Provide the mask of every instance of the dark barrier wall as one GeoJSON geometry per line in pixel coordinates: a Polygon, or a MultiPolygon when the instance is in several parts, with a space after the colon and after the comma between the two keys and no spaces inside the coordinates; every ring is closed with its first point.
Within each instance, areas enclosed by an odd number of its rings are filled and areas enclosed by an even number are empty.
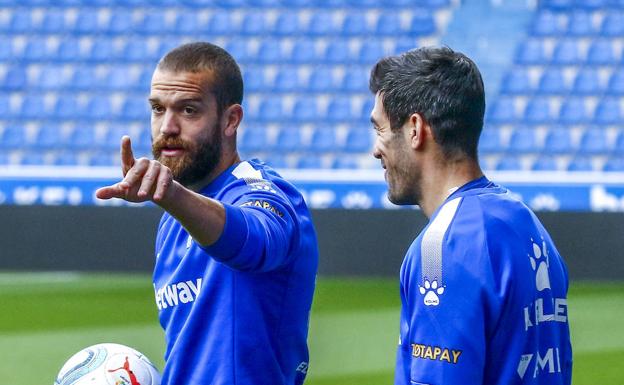
{"type": "MultiPolygon", "coordinates": [[[[152,267],[155,232],[161,212],[158,208],[99,207],[0,206],[0,270],[69,270],[92,271],[150,271],[152,267]]],[[[404,254],[413,239],[427,222],[419,211],[404,210],[318,210],[313,212],[321,250],[320,275],[397,275],[404,254]]],[[[572,279],[624,280],[624,213],[565,213],[540,213],[539,215],[567,262],[572,279]]]]}

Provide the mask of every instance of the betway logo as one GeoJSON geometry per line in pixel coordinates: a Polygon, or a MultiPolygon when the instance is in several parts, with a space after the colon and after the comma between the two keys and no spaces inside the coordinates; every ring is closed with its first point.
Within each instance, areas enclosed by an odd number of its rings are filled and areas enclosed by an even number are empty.
{"type": "Polygon", "coordinates": [[[158,309],[160,310],[175,306],[195,301],[200,292],[202,283],[202,278],[199,278],[194,282],[190,280],[171,284],[158,289],[154,286],[156,302],[158,309]]]}

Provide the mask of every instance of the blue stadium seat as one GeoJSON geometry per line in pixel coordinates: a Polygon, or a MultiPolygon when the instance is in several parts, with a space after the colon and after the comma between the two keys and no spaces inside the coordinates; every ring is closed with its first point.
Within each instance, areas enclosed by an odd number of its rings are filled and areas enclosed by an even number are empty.
{"type": "Polygon", "coordinates": [[[623,122],[624,117],[621,112],[620,104],[618,98],[610,98],[608,97],[601,100],[597,106],[594,113],[594,117],[593,121],[598,124],[614,124],[623,122]]]}
{"type": "Polygon", "coordinates": [[[312,14],[308,24],[306,32],[310,35],[317,36],[335,36],[340,34],[339,28],[338,28],[334,19],[334,12],[328,11],[319,11],[312,14]]]}
{"type": "Polygon", "coordinates": [[[450,5],[450,0],[418,0],[417,3],[427,8],[437,8],[446,7],[450,5]]]}
{"type": "Polygon", "coordinates": [[[28,77],[25,68],[21,66],[10,66],[7,70],[1,84],[2,89],[12,91],[25,89],[28,82],[28,77]]]}
{"type": "Polygon", "coordinates": [[[575,3],[575,7],[590,10],[596,10],[607,6],[610,1],[611,0],[576,0],[575,3]]]}
{"type": "Polygon", "coordinates": [[[286,117],[281,99],[273,97],[271,98],[262,100],[258,109],[258,115],[256,118],[263,121],[280,121],[286,117]]]}
{"type": "Polygon", "coordinates": [[[105,31],[111,34],[118,35],[125,35],[133,30],[134,25],[133,18],[133,14],[130,12],[113,12],[110,19],[108,24],[105,29],[105,31]]]}
{"type": "Polygon", "coordinates": [[[370,33],[368,26],[367,17],[365,12],[356,12],[348,13],[344,19],[341,29],[341,33],[347,36],[351,36],[366,35],[370,33]]]}
{"type": "Polygon", "coordinates": [[[296,64],[306,64],[315,62],[319,61],[319,55],[317,55],[316,41],[312,39],[305,38],[305,39],[298,40],[294,43],[291,54],[290,61],[296,64]]]}
{"type": "Polygon", "coordinates": [[[605,36],[614,37],[621,37],[624,33],[624,12],[611,12],[607,14],[603,20],[601,28],[601,34],[605,36]]]}
{"type": "Polygon", "coordinates": [[[280,11],[273,28],[272,34],[280,36],[292,36],[300,33],[303,28],[299,12],[298,11],[287,11],[280,11]]]}
{"type": "Polygon", "coordinates": [[[409,29],[409,33],[413,36],[421,36],[430,35],[434,33],[436,29],[434,19],[432,14],[429,10],[421,9],[415,9],[412,13],[409,29]]]}
{"type": "Polygon", "coordinates": [[[51,34],[61,33],[64,32],[66,27],[65,22],[65,11],[61,9],[47,9],[44,14],[42,21],[40,25],[39,30],[44,33],[51,34]]]}
{"type": "Polygon", "coordinates": [[[533,153],[541,151],[536,138],[536,133],[533,129],[526,127],[516,127],[511,136],[509,141],[509,145],[507,151],[511,153],[533,153]]]}
{"type": "Polygon", "coordinates": [[[542,11],[537,13],[532,25],[532,34],[536,36],[557,36],[563,34],[563,29],[561,23],[559,19],[558,14],[548,11],[542,11]]]}
{"type": "Polygon", "coordinates": [[[304,96],[295,100],[293,108],[292,119],[296,121],[303,122],[307,122],[314,121],[319,119],[323,119],[323,117],[320,113],[317,100],[314,96],[304,96]]]}
{"type": "Polygon", "coordinates": [[[231,55],[232,55],[237,62],[241,63],[247,62],[251,56],[249,46],[247,40],[239,39],[234,39],[236,40],[231,40],[225,44],[224,49],[231,55]]]}
{"type": "Polygon", "coordinates": [[[75,34],[94,34],[99,32],[100,28],[98,18],[99,12],[97,8],[81,8],[78,13],[75,20],[74,24],[71,28],[71,32],[75,34]]]}
{"type": "Polygon", "coordinates": [[[88,166],[110,166],[114,165],[114,160],[118,159],[118,152],[113,152],[115,153],[104,151],[94,151],[89,154],[87,161],[88,166]]]}
{"type": "Polygon", "coordinates": [[[5,37],[1,37],[0,35],[0,60],[5,61],[13,60],[14,58],[13,38],[7,36],[5,37]]]}
{"type": "Polygon", "coordinates": [[[558,68],[554,67],[555,68],[549,68],[543,72],[539,82],[538,92],[542,94],[563,94],[568,92],[569,88],[566,84],[562,70],[558,68]]]}
{"type": "Polygon", "coordinates": [[[531,170],[536,171],[556,171],[558,168],[557,161],[556,157],[548,155],[541,155],[535,159],[531,166],[531,170]]]}
{"type": "Polygon", "coordinates": [[[64,68],[59,65],[47,65],[41,69],[33,85],[33,86],[38,87],[45,90],[55,90],[64,88],[67,84],[68,80],[64,72],[64,68]]]}
{"type": "Polygon", "coordinates": [[[580,141],[579,148],[579,152],[587,154],[600,154],[608,152],[609,148],[605,131],[601,129],[591,128],[585,131],[582,136],[580,141]]]}
{"type": "Polygon", "coordinates": [[[113,115],[113,110],[110,99],[105,95],[93,95],[87,102],[83,117],[88,120],[97,120],[112,119],[113,115]]]}
{"type": "Polygon", "coordinates": [[[53,156],[50,164],[56,166],[75,166],[79,164],[79,159],[76,153],[66,150],[56,152],[53,156]]]}
{"type": "Polygon", "coordinates": [[[54,56],[55,52],[50,52],[48,48],[48,39],[45,37],[31,37],[27,41],[21,56],[20,59],[28,61],[46,61],[53,56],[54,56]]]}
{"type": "Polygon", "coordinates": [[[254,125],[245,127],[245,129],[240,142],[241,151],[246,152],[253,152],[264,151],[269,150],[273,146],[268,142],[267,135],[267,129],[263,126],[259,126],[254,125]]]}
{"type": "Polygon", "coordinates": [[[497,153],[505,151],[505,149],[502,143],[500,135],[500,130],[496,127],[486,126],[483,130],[481,135],[479,139],[479,153],[489,154],[493,153],[497,153]]]}
{"type": "Polygon", "coordinates": [[[130,62],[139,63],[144,62],[151,63],[156,61],[161,58],[153,52],[149,46],[149,42],[146,38],[138,37],[127,39],[121,50],[121,54],[119,58],[125,61],[130,62]]]}
{"type": "Polygon", "coordinates": [[[240,29],[241,34],[245,35],[256,36],[260,35],[261,36],[267,33],[269,29],[267,23],[264,13],[252,11],[245,14],[242,21],[240,29]]]}
{"type": "Polygon", "coordinates": [[[354,114],[352,109],[351,98],[346,96],[336,96],[330,100],[327,109],[327,114],[326,119],[334,122],[341,121],[350,121],[355,118],[358,118],[354,114]]]}
{"type": "Polygon", "coordinates": [[[211,16],[203,32],[212,35],[229,35],[234,34],[237,30],[231,12],[226,10],[216,10],[211,16]]]}
{"type": "Polygon", "coordinates": [[[556,10],[568,10],[572,8],[573,8],[574,0],[543,0],[540,2],[540,6],[544,8],[556,10]]]}
{"type": "Polygon", "coordinates": [[[401,27],[401,21],[398,13],[389,11],[383,11],[379,16],[376,23],[375,34],[381,36],[397,36],[404,32],[401,27]]]}
{"type": "Polygon", "coordinates": [[[261,42],[257,52],[256,59],[260,62],[265,64],[276,63],[280,63],[286,59],[283,55],[282,50],[281,41],[277,39],[266,39],[261,42]]]}
{"type": "Polygon", "coordinates": [[[586,172],[593,171],[594,169],[591,157],[583,156],[576,156],[571,159],[567,166],[567,171],[586,172]]]}
{"type": "Polygon", "coordinates": [[[367,40],[362,43],[357,57],[360,64],[368,66],[371,66],[378,61],[383,57],[387,56],[388,52],[387,53],[382,42],[378,40],[367,40]]]}
{"type": "Polygon", "coordinates": [[[310,92],[329,92],[334,90],[338,88],[338,84],[335,80],[332,67],[318,67],[314,69],[309,78],[307,86],[307,90],[310,92]]]}
{"type": "Polygon", "coordinates": [[[496,164],[495,169],[498,171],[515,171],[523,169],[521,161],[518,157],[507,155],[505,155],[500,158],[496,164]]]}
{"type": "Polygon", "coordinates": [[[335,128],[330,126],[319,126],[321,127],[316,127],[312,135],[310,144],[310,148],[317,152],[329,152],[337,150],[336,133],[335,128]]]}
{"type": "Polygon", "coordinates": [[[245,91],[252,92],[257,92],[264,91],[269,88],[266,80],[264,72],[262,67],[248,67],[243,73],[243,79],[244,87],[245,91]]]}
{"type": "Polygon", "coordinates": [[[608,89],[608,93],[616,95],[624,95],[624,68],[616,68],[612,74],[609,80],[608,89]]]}
{"type": "Polygon", "coordinates": [[[246,1],[249,6],[261,8],[268,8],[277,7],[281,5],[281,0],[246,0],[246,1]]]}
{"type": "Polygon", "coordinates": [[[544,46],[541,40],[528,40],[521,43],[517,50],[515,55],[515,59],[516,63],[521,64],[528,65],[543,64],[548,61],[545,50],[544,46]]]}
{"type": "Polygon", "coordinates": [[[33,144],[35,148],[44,149],[55,149],[60,148],[65,146],[64,138],[62,136],[62,130],[60,126],[54,125],[43,125],[38,131],[35,137],[33,144]]]}
{"type": "Polygon", "coordinates": [[[302,149],[302,142],[300,130],[296,128],[291,127],[287,127],[281,129],[278,134],[276,141],[276,147],[277,151],[284,151],[288,152],[293,151],[298,151],[302,149]]]}
{"type": "Polygon", "coordinates": [[[1,132],[0,139],[0,148],[7,149],[16,149],[22,147],[26,141],[26,131],[24,127],[13,125],[9,125],[1,132]]]}
{"type": "Polygon", "coordinates": [[[608,172],[624,172],[624,158],[620,154],[619,156],[609,157],[605,163],[603,167],[603,171],[608,172]]]}
{"type": "Polygon", "coordinates": [[[304,155],[302,156],[298,159],[296,168],[301,169],[319,169],[323,168],[322,163],[322,159],[318,156],[314,154],[310,155],[304,155]]]}
{"type": "Polygon", "coordinates": [[[367,152],[372,151],[372,143],[371,136],[372,130],[366,127],[351,127],[347,133],[345,142],[344,147],[344,151],[352,153],[363,152],[367,152]]]}
{"type": "Polygon", "coordinates": [[[501,84],[501,93],[506,94],[529,94],[533,92],[533,91],[528,73],[525,69],[521,68],[514,68],[507,73],[504,77],[501,84]]]}
{"type": "Polygon", "coordinates": [[[402,37],[394,41],[395,44],[392,53],[396,54],[400,54],[414,49],[420,46],[416,37],[402,37]]]}
{"type": "Polygon", "coordinates": [[[513,97],[500,97],[492,103],[492,107],[487,108],[486,115],[486,121],[494,123],[501,123],[512,122],[518,119],[518,115],[516,109],[515,102],[513,97]]]}
{"type": "Polygon", "coordinates": [[[590,117],[587,111],[585,100],[581,97],[569,97],[564,100],[561,106],[559,113],[559,117],[558,122],[562,124],[571,125],[589,122],[590,117]]]}
{"type": "Polygon", "coordinates": [[[576,40],[561,40],[555,47],[553,52],[552,63],[559,65],[574,65],[582,61],[578,45],[576,40]]]}
{"type": "Polygon", "coordinates": [[[156,35],[160,34],[164,31],[170,30],[167,25],[166,14],[161,10],[149,10],[143,14],[143,16],[137,22],[134,26],[133,30],[141,34],[152,35],[156,35]]]}
{"type": "Polygon", "coordinates": [[[277,74],[274,83],[274,90],[281,92],[297,92],[300,88],[301,82],[296,67],[287,67],[280,70],[277,74]]]}
{"type": "Polygon", "coordinates": [[[359,118],[361,118],[362,121],[370,126],[371,122],[370,121],[370,117],[372,110],[373,110],[375,101],[373,97],[370,97],[366,99],[362,105],[359,118]]]}
{"type": "Polygon", "coordinates": [[[277,170],[290,168],[290,166],[286,157],[282,154],[268,154],[263,160],[265,161],[268,166],[272,168],[277,170]]]}
{"type": "Polygon", "coordinates": [[[84,55],[81,50],[80,45],[80,40],[74,37],[69,36],[63,38],[60,42],[55,59],[57,61],[72,62],[77,61],[81,61],[85,59],[84,55]]]}
{"type": "Polygon", "coordinates": [[[193,34],[202,31],[203,27],[204,26],[200,25],[199,16],[196,12],[189,10],[181,10],[176,13],[175,19],[172,26],[172,32],[179,34],[193,34]]]}
{"type": "Polygon", "coordinates": [[[27,119],[44,119],[49,116],[49,112],[46,108],[44,95],[40,94],[27,94],[23,99],[20,107],[19,114],[20,118],[27,119]]]}
{"type": "Polygon", "coordinates": [[[5,118],[11,114],[10,96],[6,93],[0,93],[0,117],[1,115],[4,119],[5,118]]]}
{"type": "Polygon", "coordinates": [[[587,56],[587,63],[591,65],[613,65],[617,63],[617,58],[615,57],[613,43],[609,40],[601,39],[593,41],[589,48],[587,56]]]}
{"type": "Polygon", "coordinates": [[[82,110],[78,97],[74,92],[70,94],[66,94],[60,95],[57,99],[52,113],[52,117],[63,120],[67,120],[79,118],[84,116],[82,110]]]}
{"type": "Polygon", "coordinates": [[[95,40],[88,54],[88,60],[95,62],[109,62],[112,60],[117,60],[119,57],[116,50],[114,45],[113,40],[105,38],[95,40]]]}
{"type": "Polygon", "coordinates": [[[83,127],[77,127],[73,130],[69,136],[68,141],[69,147],[75,150],[79,150],[87,148],[95,149],[98,145],[96,139],[95,130],[93,127],[85,126],[83,127]]]}
{"type": "Polygon", "coordinates": [[[343,64],[350,63],[351,61],[350,47],[348,41],[342,40],[333,40],[328,43],[324,55],[325,61],[332,64],[343,64]]]}
{"type": "Polygon", "coordinates": [[[147,121],[151,114],[148,102],[144,99],[143,95],[129,95],[122,104],[120,114],[121,118],[128,120],[134,120],[147,121]]]}
{"type": "Polygon", "coordinates": [[[366,93],[368,90],[369,77],[370,73],[368,68],[363,69],[357,68],[347,69],[341,83],[341,87],[340,87],[343,92],[362,93],[366,93]]]}
{"type": "Polygon", "coordinates": [[[568,20],[567,34],[570,36],[590,36],[595,35],[597,31],[592,22],[592,17],[590,13],[583,11],[576,11],[571,13],[568,20]]]}
{"type": "Polygon", "coordinates": [[[551,128],[546,135],[543,149],[546,153],[559,154],[571,153],[576,150],[573,145],[570,130],[564,128],[551,128]]]}
{"type": "Polygon", "coordinates": [[[151,80],[153,73],[153,69],[148,67],[149,68],[143,68],[139,74],[136,81],[136,90],[138,91],[145,92],[150,89],[151,80]]]}
{"type": "Polygon", "coordinates": [[[27,151],[22,154],[20,161],[20,165],[30,166],[41,165],[46,165],[45,155],[41,152],[35,151],[27,151]]]}
{"type": "Polygon", "coordinates": [[[530,100],[527,105],[524,112],[524,121],[534,124],[541,124],[549,122],[552,120],[553,115],[551,111],[550,99],[546,97],[538,97],[530,100]]]}
{"type": "Polygon", "coordinates": [[[573,90],[575,94],[588,95],[600,94],[605,90],[601,84],[599,75],[598,70],[591,68],[583,68],[578,72],[576,77],[574,81],[573,90]]]}
{"type": "Polygon", "coordinates": [[[342,154],[337,154],[332,163],[332,169],[359,169],[360,167],[357,161],[358,160],[351,156],[345,156],[342,154]]]}
{"type": "Polygon", "coordinates": [[[82,65],[78,66],[73,66],[74,70],[69,81],[68,85],[71,89],[80,90],[92,90],[96,89],[100,86],[100,82],[97,76],[95,67],[86,65],[82,65]]]}
{"type": "Polygon", "coordinates": [[[33,24],[32,17],[32,13],[30,8],[14,8],[12,13],[10,14],[9,25],[9,33],[14,34],[19,34],[28,33],[32,30],[33,24]]]}

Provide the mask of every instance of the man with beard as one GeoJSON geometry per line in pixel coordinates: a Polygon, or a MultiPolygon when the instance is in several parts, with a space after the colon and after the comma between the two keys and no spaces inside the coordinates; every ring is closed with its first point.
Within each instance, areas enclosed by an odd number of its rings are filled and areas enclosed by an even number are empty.
{"type": "Polygon", "coordinates": [[[152,112],[151,120],[154,160],[134,158],[129,137],[122,138],[121,153],[123,181],[100,189],[95,193],[99,199],[121,198],[131,202],[152,201],[165,210],[158,229],[156,244],[156,259],[153,281],[160,322],[165,331],[166,349],[162,384],[171,385],[210,384],[214,385],[237,384],[253,385],[302,384],[308,368],[307,330],[318,260],[316,236],[307,207],[299,192],[270,168],[256,160],[241,161],[236,149],[236,132],[243,115],[242,103],[243,86],[239,66],[226,51],[209,43],[189,43],[176,48],[162,58],[153,75],[149,100],[152,112]]]}
{"type": "Polygon", "coordinates": [[[395,385],[422,384],[440,385],[447,384],[488,385],[531,384],[568,385],[571,381],[572,356],[567,315],[567,299],[568,277],[565,265],[550,237],[535,215],[504,188],[493,183],[484,176],[478,163],[477,146],[483,123],[485,104],[483,81],[476,66],[467,56],[445,48],[422,48],[380,60],[371,71],[370,89],[376,97],[371,119],[377,135],[373,153],[385,170],[389,200],[396,204],[418,204],[430,221],[407,251],[400,273],[402,307],[395,379],[395,385]]]}

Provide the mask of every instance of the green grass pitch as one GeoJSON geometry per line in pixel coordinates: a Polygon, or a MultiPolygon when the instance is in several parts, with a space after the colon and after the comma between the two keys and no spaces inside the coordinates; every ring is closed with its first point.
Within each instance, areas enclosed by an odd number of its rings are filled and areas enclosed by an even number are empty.
{"type": "MultiPolygon", "coordinates": [[[[0,376],[3,384],[20,385],[51,385],[59,368],[69,356],[86,346],[102,342],[119,342],[136,348],[151,358],[157,366],[162,367],[163,335],[157,323],[151,283],[147,275],[87,275],[67,273],[47,274],[0,273],[0,376]]],[[[392,383],[394,354],[398,333],[399,302],[396,281],[392,279],[321,279],[318,283],[311,319],[310,343],[311,365],[306,385],[376,385],[392,383]]],[[[572,286],[569,295],[569,309],[574,351],[574,366],[573,381],[574,385],[621,384],[624,377],[624,299],[624,283],[577,283],[572,286]]]]}

